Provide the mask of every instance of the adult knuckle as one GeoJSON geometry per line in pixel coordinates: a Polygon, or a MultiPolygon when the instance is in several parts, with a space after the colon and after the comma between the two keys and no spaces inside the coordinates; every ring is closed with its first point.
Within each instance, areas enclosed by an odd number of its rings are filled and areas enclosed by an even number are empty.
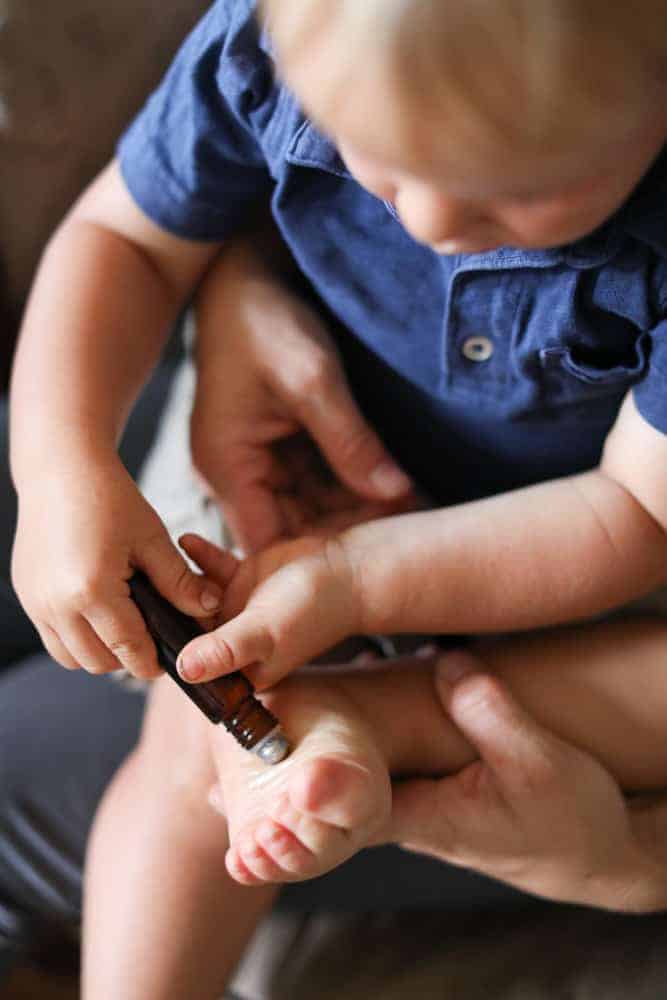
{"type": "Polygon", "coordinates": [[[335,358],[327,352],[318,349],[306,350],[292,373],[295,386],[306,399],[314,394],[321,394],[336,376],[338,366],[335,358]]]}
{"type": "Polygon", "coordinates": [[[93,571],[85,574],[72,576],[65,581],[63,588],[63,602],[69,607],[79,612],[87,611],[99,602],[101,589],[101,574],[93,571]]]}

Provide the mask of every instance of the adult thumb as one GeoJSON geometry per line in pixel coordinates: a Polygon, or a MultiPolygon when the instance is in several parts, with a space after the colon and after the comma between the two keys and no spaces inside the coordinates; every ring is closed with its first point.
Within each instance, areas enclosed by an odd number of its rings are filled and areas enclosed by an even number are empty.
{"type": "Polygon", "coordinates": [[[553,774],[555,765],[562,764],[567,745],[533,719],[501,682],[498,678],[475,670],[475,660],[463,656],[457,660],[449,655],[440,659],[435,672],[435,685],[443,706],[457,727],[472,746],[506,792],[525,792],[527,783],[536,786],[553,774]]]}

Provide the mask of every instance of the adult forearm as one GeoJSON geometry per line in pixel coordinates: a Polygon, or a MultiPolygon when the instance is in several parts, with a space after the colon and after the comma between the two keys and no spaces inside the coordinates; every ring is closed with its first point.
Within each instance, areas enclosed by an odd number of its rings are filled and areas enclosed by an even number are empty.
{"type": "Polygon", "coordinates": [[[132,403],[157,358],[179,306],[161,276],[142,251],[120,235],[83,218],[65,222],[46,249],[30,299],[16,355],[11,388],[11,465],[17,483],[34,474],[35,463],[79,449],[114,448],[132,403]]]}
{"type": "Polygon", "coordinates": [[[594,471],[456,507],[407,515],[361,525],[346,532],[342,539],[359,588],[364,628],[369,631],[485,632],[532,628],[588,617],[640,596],[667,580],[667,535],[626,489],[600,471],[594,471]]]}

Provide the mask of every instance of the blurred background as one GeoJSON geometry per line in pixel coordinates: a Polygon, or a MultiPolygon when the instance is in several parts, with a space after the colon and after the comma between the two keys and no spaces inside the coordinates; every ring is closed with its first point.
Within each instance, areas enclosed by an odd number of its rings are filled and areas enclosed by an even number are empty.
{"type": "MultiPolygon", "coordinates": [[[[20,618],[9,582],[9,561],[15,514],[15,499],[7,468],[7,383],[18,326],[31,280],[45,242],[78,194],[112,155],[116,139],[158,80],[184,36],[208,5],[204,0],[56,0],[0,0],[0,631],[2,635],[0,673],[10,670],[39,648],[39,640],[26,618],[20,618]]],[[[50,943],[47,935],[16,925],[12,909],[5,912],[0,898],[0,995],[8,1000],[70,1000],[76,997],[76,941],[68,949],[59,937],[50,943]],[[3,961],[14,966],[15,952],[22,950],[25,958],[3,977],[3,961]]],[[[168,353],[140,402],[125,438],[122,455],[135,472],[152,438],[173,365],[168,353]]],[[[0,761],[12,751],[0,730],[0,761]]]]}

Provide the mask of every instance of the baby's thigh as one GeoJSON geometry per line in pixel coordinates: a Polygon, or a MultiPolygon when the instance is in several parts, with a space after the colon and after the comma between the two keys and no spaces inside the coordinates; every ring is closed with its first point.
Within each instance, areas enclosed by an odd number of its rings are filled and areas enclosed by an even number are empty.
{"type": "Polygon", "coordinates": [[[141,766],[147,768],[164,793],[192,800],[206,808],[206,795],[217,779],[210,749],[210,722],[168,676],[152,682],[136,754],[141,766]]]}

